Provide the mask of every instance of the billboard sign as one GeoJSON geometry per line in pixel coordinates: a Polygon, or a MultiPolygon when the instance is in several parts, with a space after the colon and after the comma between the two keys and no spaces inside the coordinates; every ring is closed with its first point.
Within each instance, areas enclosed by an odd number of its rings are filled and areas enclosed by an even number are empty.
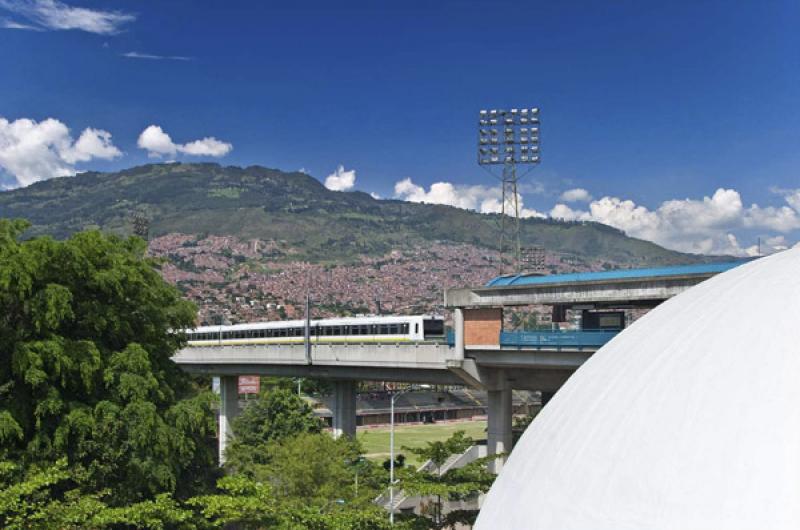
{"type": "Polygon", "coordinates": [[[238,394],[258,394],[260,391],[260,376],[238,376],[238,394]]]}

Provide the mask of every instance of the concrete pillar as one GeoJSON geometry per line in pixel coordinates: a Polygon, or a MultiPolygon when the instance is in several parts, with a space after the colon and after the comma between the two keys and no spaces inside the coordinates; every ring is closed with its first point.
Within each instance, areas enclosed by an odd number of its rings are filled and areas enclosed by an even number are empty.
{"type": "Polygon", "coordinates": [[[222,376],[220,379],[220,398],[219,421],[218,448],[219,462],[221,466],[225,461],[224,453],[229,441],[233,439],[233,431],[232,427],[233,421],[239,412],[238,401],[238,376],[222,376]]]}
{"type": "MultiPolygon", "coordinates": [[[[510,453],[512,446],[512,390],[506,386],[500,390],[488,390],[488,408],[487,449],[489,455],[504,453],[510,453]]],[[[496,473],[500,473],[506,458],[494,459],[492,470],[496,473]]]]}
{"type": "Polygon", "coordinates": [[[356,433],[356,381],[344,381],[338,380],[334,382],[334,401],[332,423],[332,433],[335,439],[344,435],[355,437],[356,433]]]}
{"type": "Polygon", "coordinates": [[[454,308],[453,321],[455,339],[454,348],[454,354],[455,360],[463,360],[465,356],[464,337],[464,316],[462,308],[454,308]]]}

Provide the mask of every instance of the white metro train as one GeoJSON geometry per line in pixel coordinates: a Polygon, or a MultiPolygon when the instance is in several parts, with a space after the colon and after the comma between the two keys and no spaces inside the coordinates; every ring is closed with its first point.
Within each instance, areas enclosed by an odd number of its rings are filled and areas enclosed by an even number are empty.
{"type": "MultiPolygon", "coordinates": [[[[433,340],[443,340],[445,336],[444,321],[442,317],[429,315],[413,315],[409,316],[372,316],[310,320],[310,337],[313,342],[348,342],[359,343],[380,342],[385,343],[433,340]]],[[[186,331],[188,346],[238,345],[261,344],[282,344],[303,343],[305,339],[305,320],[293,320],[218,326],[205,326],[186,331]]]]}

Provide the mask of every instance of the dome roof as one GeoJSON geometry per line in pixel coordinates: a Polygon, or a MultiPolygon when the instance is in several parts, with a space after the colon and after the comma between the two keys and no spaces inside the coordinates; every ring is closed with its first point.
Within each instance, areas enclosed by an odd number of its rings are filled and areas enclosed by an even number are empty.
{"type": "Polygon", "coordinates": [[[487,497],[476,526],[479,530],[502,529],[549,530],[752,530],[800,529],[800,249],[792,249],[741,266],[712,278],[658,306],[602,348],[573,375],[523,435],[487,497]]]}

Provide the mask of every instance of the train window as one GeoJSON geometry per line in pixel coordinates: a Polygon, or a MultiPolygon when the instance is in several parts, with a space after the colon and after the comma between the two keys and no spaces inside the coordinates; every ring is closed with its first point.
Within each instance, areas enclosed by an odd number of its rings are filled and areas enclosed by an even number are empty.
{"type": "Polygon", "coordinates": [[[445,331],[444,328],[444,321],[437,319],[426,319],[423,323],[424,334],[426,337],[433,336],[443,336],[445,331]]]}
{"type": "Polygon", "coordinates": [[[379,334],[384,335],[389,333],[389,326],[386,324],[381,324],[379,334]]]}
{"type": "Polygon", "coordinates": [[[394,335],[398,334],[399,332],[399,325],[397,324],[390,324],[389,327],[389,334],[394,335]]]}
{"type": "Polygon", "coordinates": [[[409,332],[409,325],[408,323],[404,323],[403,325],[402,323],[401,333],[404,334],[408,334],[409,332]]]}
{"type": "Polygon", "coordinates": [[[417,322],[414,327],[414,333],[417,334],[419,333],[419,323],[417,322]]]}

